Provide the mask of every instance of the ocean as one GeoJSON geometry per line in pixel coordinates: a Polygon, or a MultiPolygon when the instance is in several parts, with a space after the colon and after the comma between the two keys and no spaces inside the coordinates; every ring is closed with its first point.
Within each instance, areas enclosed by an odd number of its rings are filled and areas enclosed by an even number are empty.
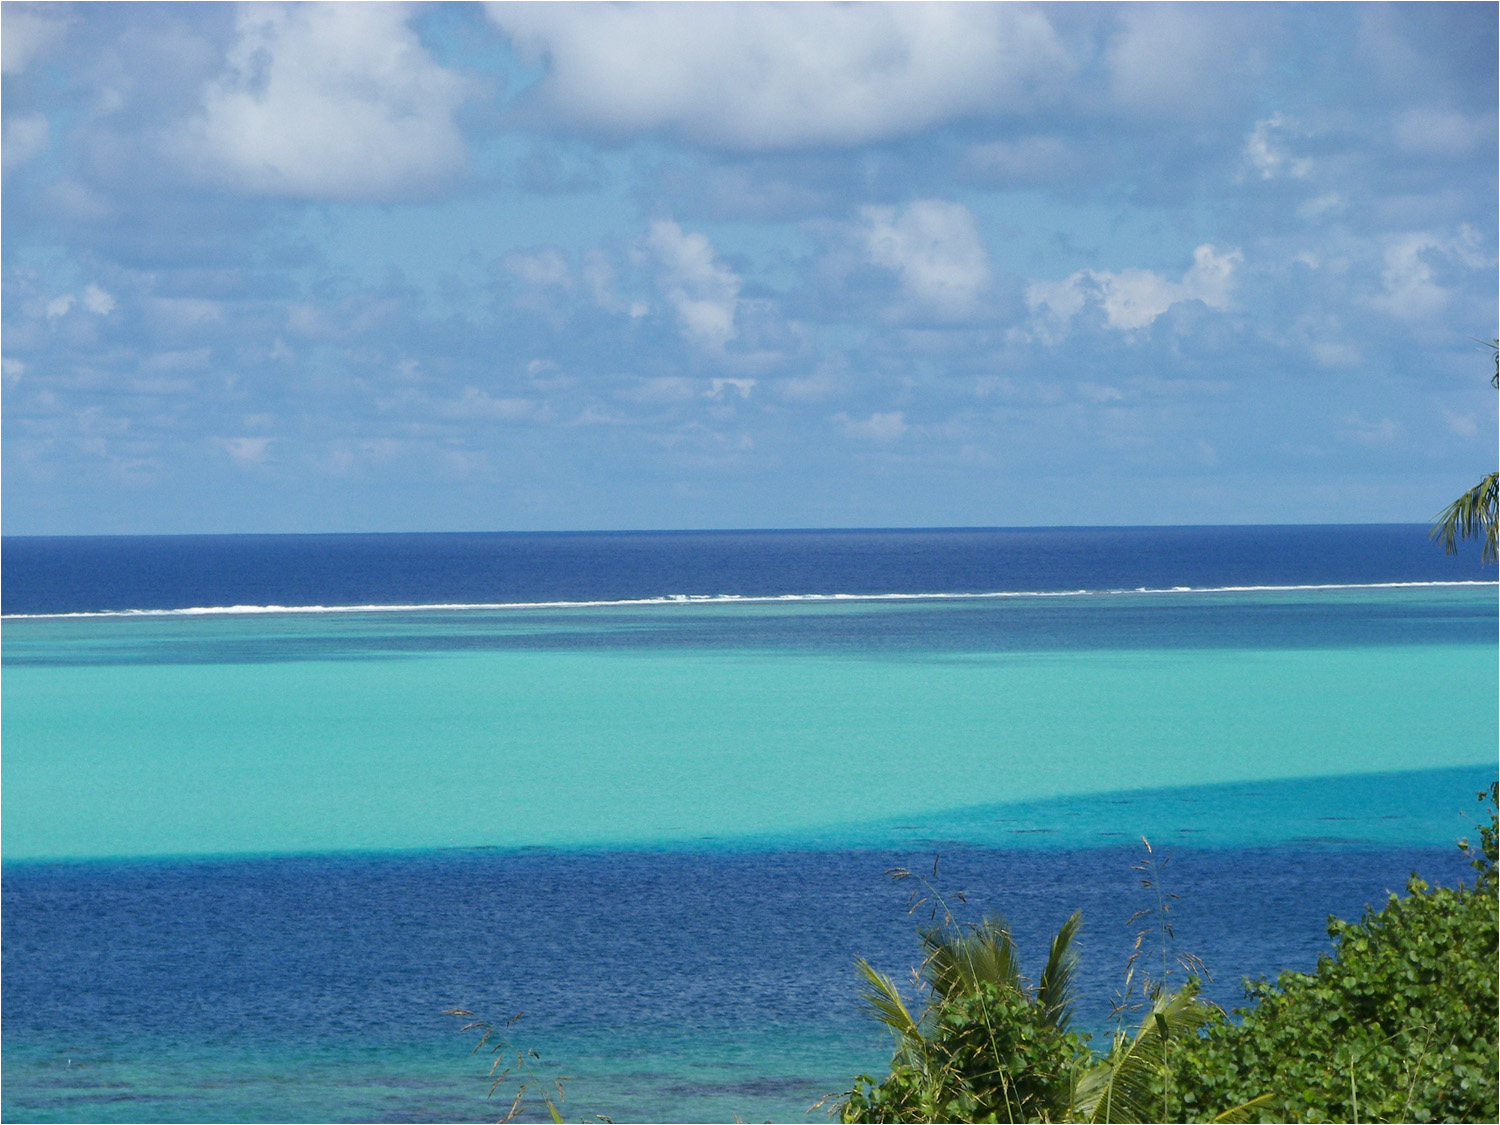
{"type": "Polygon", "coordinates": [[[1450,883],[1469,873],[1455,842],[1484,814],[1474,795],[1497,775],[1497,594],[1493,568],[1443,554],[1420,526],[670,533],[10,538],[3,539],[3,820],[2,1115],[11,1120],[495,1120],[510,1108],[516,1082],[495,1089],[455,1007],[507,1027],[540,1082],[566,1078],[565,1116],[639,1120],[823,1120],[812,1104],[889,1061],[889,1038],[858,1009],[855,956],[903,978],[920,954],[906,892],[886,871],[918,870],[966,916],[1002,912],[1032,967],[1063,918],[1084,910],[1079,1020],[1103,1034],[1148,895],[1135,868],[1149,853],[1171,898],[1172,950],[1204,959],[1210,997],[1232,1007],[1243,977],[1310,968],[1329,947],[1324,924],[1401,891],[1411,870],[1450,883]]]}

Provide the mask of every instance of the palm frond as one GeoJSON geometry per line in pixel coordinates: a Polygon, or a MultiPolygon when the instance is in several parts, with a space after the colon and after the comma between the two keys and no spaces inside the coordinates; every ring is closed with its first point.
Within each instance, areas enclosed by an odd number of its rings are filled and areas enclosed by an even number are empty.
{"type": "Polygon", "coordinates": [[[1133,1037],[1119,1037],[1110,1053],[1078,1080],[1071,1116],[1073,1120],[1096,1122],[1147,1121],[1162,1115],[1155,1083],[1165,1075],[1168,1048],[1172,1042],[1193,1035],[1209,1016],[1210,1010],[1190,988],[1159,993],[1133,1037]]]}
{"type": "Polygon", "coordinates": [[[874,1017],[896,1031],[906,1045],[919,1044],[924,1040],[917,1022],[912,1016],[894,982],[862,958],[856,960],[857,969],[866,980],[859,996],[874,1017]]]}
{"type": "Polygon", "coordinates": [[[991,984],[1008,991],[1020,991],[1022,987],[1016,948],[1004,919],[997,917],[987,917],[967,933],[956,934],[946,930],[928,930],[921,934],[928,951],[922,971],[936,997],[943,998],[959,993],[976,991],[980,984],[991,984]]]}
{"type": "Polygon", "coordinates": [[[1488,562],[1497,560],[1497,503],[1500,499],[1500,473],[1492,473],[1448,506],[1435,517],[1431,537],[1442,541],[1446,554],[1457,553],[1459,539],[1483,538],[1482,561],[1488,562]]]}
{"type": "Polygon", "coordinates": [[[1213,1122],[1228,1125],[1239,1125],[1250,1122],[1253,1118],[1257,1111],[1270,1108],[1274,1099],[1274,1094],[1266,1093],[1230,1109],[1226,1110],[1213,1118],[1213,1122]]]}
{"type": "Polygon", "coordinates": [[[1082,921],[1081,911],[1076,911],[1061,927],[1052,942],[1048,960],[1038,983],[1037,999],[1043,1011],[1046,1022],[1060,1031],[1066,1032],[1071,1019],[1071,987],[1073,974],[1077,963],[1077,954],[1072,945],[1082,921]]]}

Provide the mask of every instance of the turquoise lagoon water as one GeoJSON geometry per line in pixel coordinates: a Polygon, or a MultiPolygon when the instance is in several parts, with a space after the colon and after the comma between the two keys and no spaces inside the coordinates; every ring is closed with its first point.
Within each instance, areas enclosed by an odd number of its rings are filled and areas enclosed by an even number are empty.
{"type": "MultiPolygon", "coordinates": [[[[633,847],[798,838],[848,846],[889,842],[895,821],[941,821],[958,810],[1128,791],[1486,765],[1494,761],[1494,709],[1451,702],[1495,699],[1492,588],[1457,588],[1297,594],[1155,595],[1152,613],[1209,609],[1224,617],[1291,606],[1302,613],[1402,611],[1401,623],[1421,631],[1426,613],[1458,640],[1318,645],[1316,635],[1238,648],[1213,633],[1164,646],[1063,647],[1036,641],[1036,614],[1085,616],[1104,636],[1140,602],[863,604],[678,607],[526,613],[43,619],[6,624],[4,846],[6,859],[468,847],[633,847]],[[951,629],[951,646],[877,649],[828,642],[831,629],[883,631],[917,616],[951,629]],[[769,622],[760,643],[724,644],[723,632],[743,638],[769,622]]],[[[1220,827],[1225,844],[1305,836],[1304,826],[1277,828],[1270,809],[1251,825],[1220,827]]],[[[1430,824],[1421,843],[1441,843],[1453,834],[1448,822],[1430,824]]],[[[1380,823],[1368,823],[1359,838],[1386,839],[1380,823]]]]}

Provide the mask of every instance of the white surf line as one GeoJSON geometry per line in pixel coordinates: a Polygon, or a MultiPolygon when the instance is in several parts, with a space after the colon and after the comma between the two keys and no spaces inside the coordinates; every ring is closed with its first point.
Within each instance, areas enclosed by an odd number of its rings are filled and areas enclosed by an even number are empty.
{"type": "Polygon", "coordinates": [[[275,615],[351,614],[486,611],[512,611],[655,606],[902,601],[939,601],[1158,595],[1476,587],[1500,587],[1500,582],[1484,580],[1443,580],[1278,585],[1244,585],[1211,587],[1115,588],[1092,590],[900,593],[858,594],[844,593],[760,595],[671,595],[633,599],[518,602],[366,604],[354,605],[244,605],[158,609],[137,609],[30,614],[2,614],[0,620],[33,620],[275,615]]]}

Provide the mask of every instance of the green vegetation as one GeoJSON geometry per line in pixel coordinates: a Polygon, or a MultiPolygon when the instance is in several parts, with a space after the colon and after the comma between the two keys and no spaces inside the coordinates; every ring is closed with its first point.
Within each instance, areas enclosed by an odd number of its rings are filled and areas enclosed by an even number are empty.
{"type": "MultiPolygon", "coordinates": [[[[1035,989],[1020,976],[1011,936],[998,918],[959,928],[939,898],[944,924],[921,932],[927,955],[915,977],[927,1000],[915,1018],[892,980],[860,961],[871,1014],[896,1032],[898,1046],[885,1079],[861,1076],[837,1108],[844,1122],[953,1121],[1494,1121],[1500,1118],[1497,979],[1496,804],[1500,788],[1491,787],[1491,823],[1482,829],[1474,885],[1432,889],[1413,875],[1406,898],[1396,897],[1357,923],[1329,922],[1336,952],[1323,956],[1313,974],[1284,972],[1276,982],[1247,982],[1250,1005],[1230,1016],[1198,999],[1196,977],[1171,989],[1164,942],[1161,976],[1136,980],[1139,939],[1118,1012],[1145,1010],[1134,1031],[1117,1030],[1107,1051],[1096,1053],[1068,1024],[1076,915],[1060,931],[1035,989]],[[1133,986],[1141,1002],[1130,1005],[1133,986]]],[[[1161,936],[1170,936],[1166,901],[1155,878],[1143,881],[1158,888],[1161,936]]]]}
{"type": "Polygon", "coordinates": [[[899,1044],[889,1077],[879,1084],[862,1075],[841,1108],[843,1121],[978,1120],[993,1119],[994,1106],[1013,1120],[1051,1120],[1068,1114],[1077,1096],[1077,1061],[1087,1049],[1083,1038],[1068,1030],[1070,1011],[1069,986],[1075,958],[1070,946],[1081,919],[1076,913],[1058,931],[1036,990],[1020,977],[1015,947],[1002,920],[988,918],[967,932],[954,932],[950,915],[944,926],[921,931],[928,953],[920,974],[933,999],[921,1019],[914,1019],[894,982],[861,959],[857,964],[865,980],[864,999],[878,1019],[896,1032],[899,1044]]]}
{"type": "MultiPolygon", "coordinates": [[[[1441,540],[1448,555],[1457,553],[1459,539],[1479,538],[1483,540],[1482,562],[1500,561],[1500,553],[1497,548],[1497,509],[1500,505],[1500,473],[1491,473],[1447,507],[1435,517],[1432,538],[1441,540]]],[[[1500,390],[1500,339],[1487,345],[1494,354],[1495,372],[1491,384],[1500,390]]]]}
{"type": "Polygon", "coordinates": [[[1239,1010],[1239,1024],[1217,1014],[1202,1034],[1187,1043],[1178,1063],[1177,1092],[1183,1120],[1200,1119],[1206,1109],[1253,1091],[1274,1090],[1267,1121],[1495,1121],[1500,1110],[1497,1088],[1497,985],[1496,844],[1494,821],[1484,830],[1475,886],[1432,889],[1413,875],[1405,899],[1394,895],[1380,911],[1368,911],[1358,924],[1332,920],[1328,931],[1338,946],[1335,955],[1322,957],[1314,974],[1284,972],[1274,985],[1261,980],[1246,988],[1253,1005],[1239,1010]]]}
{"type": "Polygon", "coordinates": [[[1497,560],[1497,497],[1497,487],[1500,483],[1500,473],[1491,473],[1441,512],[1435,519],[1433,538],[1441,539],[1448,554],[1458,553],[1457,539],[1479,538],[1483,540],[1482,561],[1493,562],[1497,560]]]}

